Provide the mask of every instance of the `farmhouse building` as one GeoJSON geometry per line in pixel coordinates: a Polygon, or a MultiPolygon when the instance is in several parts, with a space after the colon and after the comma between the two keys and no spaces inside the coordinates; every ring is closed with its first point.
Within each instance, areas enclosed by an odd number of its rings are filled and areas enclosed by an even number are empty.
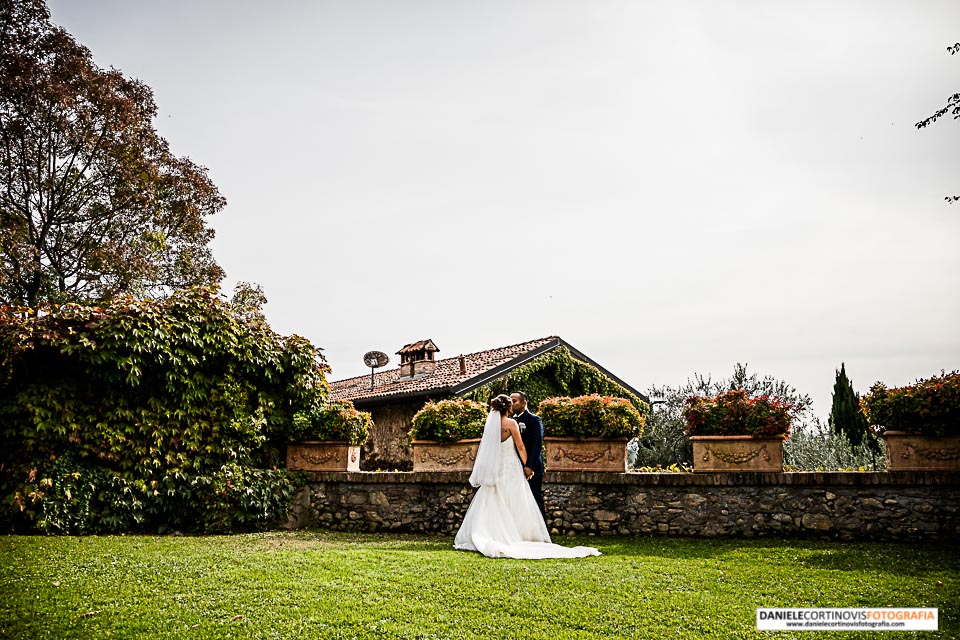
{"type": "Polygon", "coordinates": [[[533,409],[543,398],[561,395],[578,395],[595,392],[626,397],[636,403],[648,402],[648,398],[559,337],[551,336],[513,345],[442,359],[434,357],[440,350],[432,340],[426,339],[406,345],[395,353],[401,357],[398,367],[331,383],[331,401],[352,401],[358,410],[371,412],[374,423],[370,438],[364,446],[362,469],[409,470],[412,466],[412,450],[408,436],[414,415],[428,402],[457,397],[468,397],[484,403],[498,393],[521,390],[528,394],[533,409]]]}

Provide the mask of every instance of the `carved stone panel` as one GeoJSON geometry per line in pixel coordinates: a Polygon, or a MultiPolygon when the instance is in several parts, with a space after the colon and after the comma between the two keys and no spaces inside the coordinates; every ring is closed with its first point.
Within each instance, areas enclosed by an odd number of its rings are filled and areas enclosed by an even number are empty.
{"type": "Polygon", "coordinates": [[[427,471],[446,471],[451,472],[472,471],[479,445],[480,439],[466,439],[447,444],[442,444],[432,441],[413,440],[413,449],[414,455],[413,468],[414,472],[427,471]]]}
{"type": "Polygon", "coordinates": [[[906,432],[888,431],[883,434],[887,459],[887,467],[889,471],[937,471],[960,470],[960,436],[951,436],[935,437],[906,432]]]}
{"type": "Polygon", "coordinates": [[[293,470],[318,471],[360,471],[360,446],[353,446],[346,442],[323,441],[325,442],[305,442],[287,445],[287,468],[293,470]]]}
{"type": "Polygon", "coordinates": [[[779,438],[757,438],[750,436],[692,436],[691,440],[693,445],[694,472],[732,471],[745,472],[783,472],[783,440],[779,438]]]}
{"type": "Polygon", "coordinates": [[[546,467],[548,471],[580,471],[625,473],[627,462],[626,438],[607,439],[603,438],[580,438],[547,436],[543,441],[546,454],[546,467]]]}

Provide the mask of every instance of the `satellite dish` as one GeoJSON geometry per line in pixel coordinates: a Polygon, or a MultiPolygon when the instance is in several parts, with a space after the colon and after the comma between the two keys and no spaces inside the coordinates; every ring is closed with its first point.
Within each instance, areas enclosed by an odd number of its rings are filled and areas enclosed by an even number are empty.
{"type": "Polygon", "coordinates": [[[386,353],[379,351],[369,351],[363,355],[364,363],[371,368],[370,389],[372,392],[375,386],[374,381],[374,370],[385,365],[390,361],[386,353]]]}
{"type": "Polygon", "coordinates": [[[371,351],[364,354],[363,359],[366,366],[373,368],[377,368],[385,366],[390,361],[386,353],[379,351],[371,351]]]}

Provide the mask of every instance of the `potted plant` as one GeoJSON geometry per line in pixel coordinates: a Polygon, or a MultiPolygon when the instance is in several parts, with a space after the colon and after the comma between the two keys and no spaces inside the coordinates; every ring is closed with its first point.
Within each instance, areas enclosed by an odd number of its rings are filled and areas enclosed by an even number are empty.
{"type": "Polygon", "coordinates": [[[861,400],[861,407],[871,428],[884,438],[888,470],[960,470],[960,371],[916,381],[913,385],[889,389],[878,381],[861,400]]]}
{"type": "Polygon", "coordinates": [[[538,409],[545,431],[544,445],[547,465],[550,471],[578,471],[625,472],[627,461],[627,442],[642,433],[647,411],[642,412],[627,399],[596,394],[591,394],[572,398],[566,397],[547,398],[539,403],[538,409]]]}
{"type": "Polygon", "coordinates": [[[686,433],[693,444],[694,472],[726,471],[781,472],[783,468],[783,443],[790,433],[793,406],[775,397],[766,395],[750,398],[744,389],[734,389],[712,397],[692,396],[686,399],[682,413],[687,425],[686,433]]]}
{"type": "Polygon", "coordinates": [[[290,436],[294,443],[287,446],[287,469],[311,471],[360,471],[360,446],[367,440],[372,422],[370,413],[356,410],[350,401],[329,403],[310,413],[297,413],[294,417],[290,436]]]}
{"type": "Polygon", "coordinates": [[[446,471],[451,472],[472,470],[487,415],[487,409],[480,403],[465,399],[449,399],[436,402],[430,401],[414,416],[409,434],[413,447],[413,471],[446,471]]]}

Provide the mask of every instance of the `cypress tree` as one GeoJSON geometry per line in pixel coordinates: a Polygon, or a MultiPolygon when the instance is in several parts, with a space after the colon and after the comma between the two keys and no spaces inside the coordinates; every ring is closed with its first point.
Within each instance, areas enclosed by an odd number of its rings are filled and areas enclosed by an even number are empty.
{"type": "Polygon", "coordinates": [[[875,454],[880,452],[879,444],[870,433],[866,418],[860,411],[859,395],[855,393],[845,371],[845,366],[842,362],[840,370],[836,372],[836,379],[833,392],[831,413],[829,419],[829,424],[833,433],[843,436],[855,449],[864,447],[875,454]]]}

